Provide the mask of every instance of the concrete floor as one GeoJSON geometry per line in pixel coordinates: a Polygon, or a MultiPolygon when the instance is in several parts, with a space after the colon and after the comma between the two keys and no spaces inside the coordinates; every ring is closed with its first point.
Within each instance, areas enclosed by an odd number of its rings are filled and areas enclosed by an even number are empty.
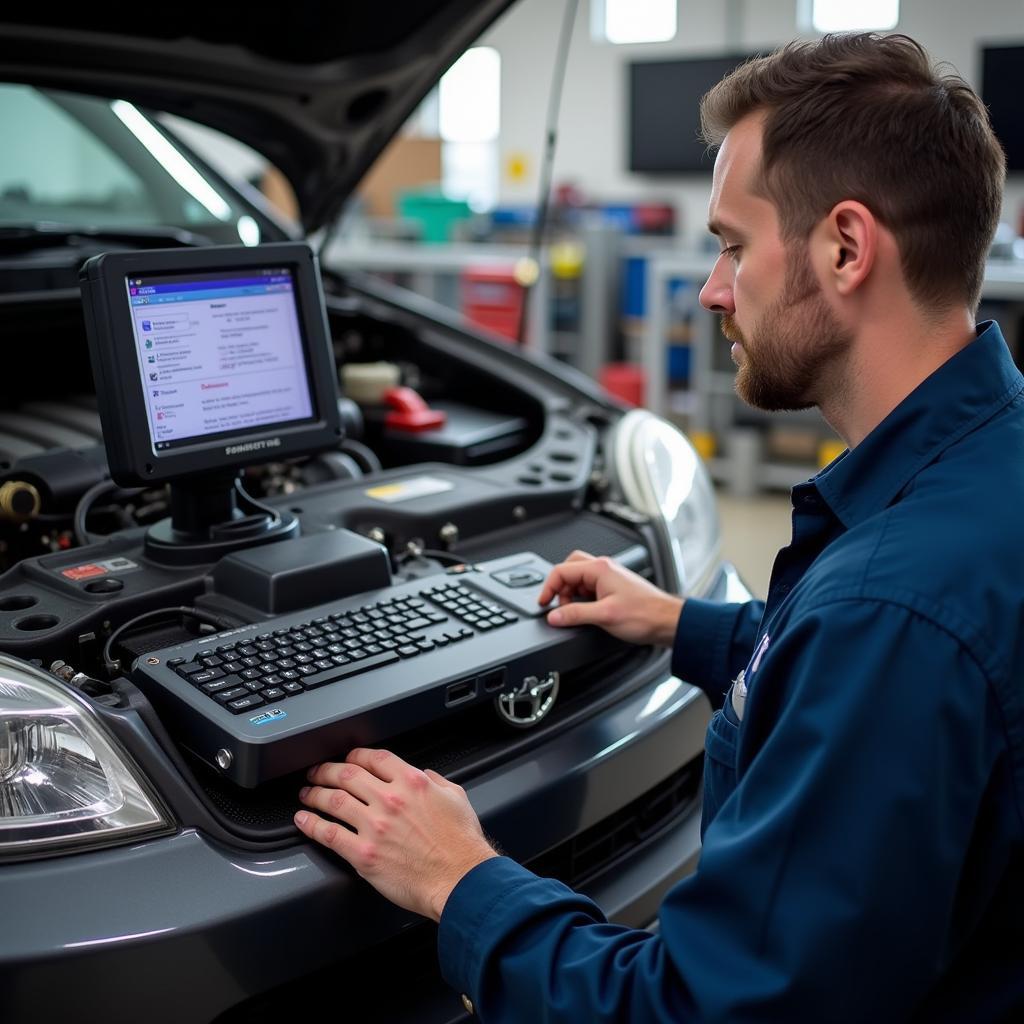
{"type": "Polygon", "coordinates": [[[778,550],[789,543],[791,527],[791,505],[788,493],[765,493],[749,499],[737,499],[720,490],[718,496],[722,538],[723,556],[734,564],[755,596],[762,598],[766,595],[774,558],[778,550]]]}

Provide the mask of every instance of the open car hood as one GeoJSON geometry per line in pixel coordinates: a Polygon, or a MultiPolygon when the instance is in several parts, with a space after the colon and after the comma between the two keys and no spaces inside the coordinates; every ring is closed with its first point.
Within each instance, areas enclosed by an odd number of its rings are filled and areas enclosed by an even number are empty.
{"type": "Polygon", "coordinates": [[[289,3],[279,8],[195,3],[185,0],[162,10],[118,3],[46,10],[44,24],[22,5],[9,5],[0,16],[0,72],[5,80],[124,99],[150,109],[173,113],[218,129],[261,152],[289,178],[301,205],[303,226],[310,232],[333,220],[359,180],[440,76],[513,0],[389,0],[385,3],[289,3]]]}

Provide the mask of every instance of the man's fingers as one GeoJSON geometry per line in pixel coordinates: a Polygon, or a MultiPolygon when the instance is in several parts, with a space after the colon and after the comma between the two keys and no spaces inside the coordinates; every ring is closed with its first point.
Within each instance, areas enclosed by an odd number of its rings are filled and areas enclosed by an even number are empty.
{"type": "Polygon", "coordinates": [[[573,552],[566,561],[555,567],[550,572],[538,597],[538,604],[543,605],[548,603],[557,595],[564,592],[574,593],[581,590],[593,593],[596,589],[596,576],[600,563],[595,559],[580,552],[573,552]]]}
{"type": "Polygon", "coordinates": [[[562,604],[547,614],[547,620],[551,625],[563,627],[588,624],[605,625],[607,618],[607,612],[604,602],[574,602],[566,604],[562,604]]]}
{"type": "Polygon", "coordinates": [[[382,749],[354,748],[346,758],[346,763],[357,765],[367,771],[373,776],[386,782],[392,782],[403,770],[407,770],[411,767],[396,755],[389,751],[382,749]]]}
{"type": "Polygon", "coordinates": [[[425,769],[424,772],[427,777],[433,782],[446,788],[453,789],[459,788],[456,784],[452,783],[433,769],[425,769]]]}
{"type": "Polygon", "coordinates": [[[358,853],[358,837],[342,826],[326,821],[314,813],[307,811],[298,811],[294,817],[294,822],[301,832],[322,845],[332,850],[344,859],[351,863],[358,853]]]}
{"type": "Polygon", "coordinates": [[[566,562],[570,562],[586,560],[590,560],[594,558],[594,556],[582,550],[576,549],[569,554],[565,560],[566,562]]]}
{"type": "Polygon", "coordinates": [[[314,786],[301,789],[298,797],[309,807],[329,815],[358,829],[365,822],[367,805],[357,797],[345,790],[314,786]]]}
{"type": "Polygon", "coordinates": [[[346,790],[359,798],[365,803],[369,803],[372,797],[381,793],[385,784],[381,779],[358,764],[350,763],[325,762],[310,769],[307,773],[308,781],[317,786],[346,790]]]}

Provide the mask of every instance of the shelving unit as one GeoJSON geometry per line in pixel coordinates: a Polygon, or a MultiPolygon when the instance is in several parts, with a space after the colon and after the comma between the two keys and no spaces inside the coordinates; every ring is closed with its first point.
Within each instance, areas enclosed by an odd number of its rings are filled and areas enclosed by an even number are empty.
{"type": "MultiPolygon", "coordinates": [[[[529,300],[526,348],[559,358],[597,380],[613,345],[621,233],[608,225],[597,224],[582,228],[575,240],[584,247],[585,257],[578,287],[579,312],[577,329],[570,331],[553,329],[551,303],[554,284],[549,249],[543,250],[539,276],[529,300]]],[[[341,271],[349,269],[402,277],[404,286],[449,308],[460,310],[460,278],[466,269],[483,267],[510,268],[528,254],[526,246],[464,243],[425,245],[417,243],[338,240],[331,245],[324,257],[325,265],[341,271]]]]}
{"type": "MultiPolygon", "coordinates": [[[[683,394],[670,392],[665,359],[666,340],[671,337],[670,285],[680,279],[703,283],[713,268],[714,254],[654,255],[647,267],[646,323],[643,333],[642,363],[645,374],[645,405],[654,412],[671,417],[675,411],[682,411],[690,436],[713,438],[722,451],[707,460],[712,476],[738,495],[748,495],[762,489],[787,489],[818,470],[817,462],[777,460],[766,457],[765,435],[767,427],[791,426],[816,433],[822,442],[836,438],[816,409],[798,413],[762,413],[743,404],[733,391],[734,372],[717,316],[701,311],[692,322],[689,390],[683,394]]],[[[1024,266],[1017,262],[992,260],[985,271],[982,301],[1024,303],[1024,266]]],[[[1005,332],[1012,351],[1019,352],[1014,318],[1010,317],[1005,332]]]]}

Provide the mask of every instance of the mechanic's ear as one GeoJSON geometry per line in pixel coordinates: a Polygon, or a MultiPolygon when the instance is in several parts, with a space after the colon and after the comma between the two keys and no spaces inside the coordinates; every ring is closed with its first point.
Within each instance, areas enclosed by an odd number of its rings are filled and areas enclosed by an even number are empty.
{"type": "Polygon", "coordinates": [[[859,202],[848,200],[836,205],[826,219],[824,230],[828,256],[827,272],[837,293],[845,297],[851,295],[865,280],[874,266],[878,255],[879,227],[877,220],[868,208],[859,202]]]}

